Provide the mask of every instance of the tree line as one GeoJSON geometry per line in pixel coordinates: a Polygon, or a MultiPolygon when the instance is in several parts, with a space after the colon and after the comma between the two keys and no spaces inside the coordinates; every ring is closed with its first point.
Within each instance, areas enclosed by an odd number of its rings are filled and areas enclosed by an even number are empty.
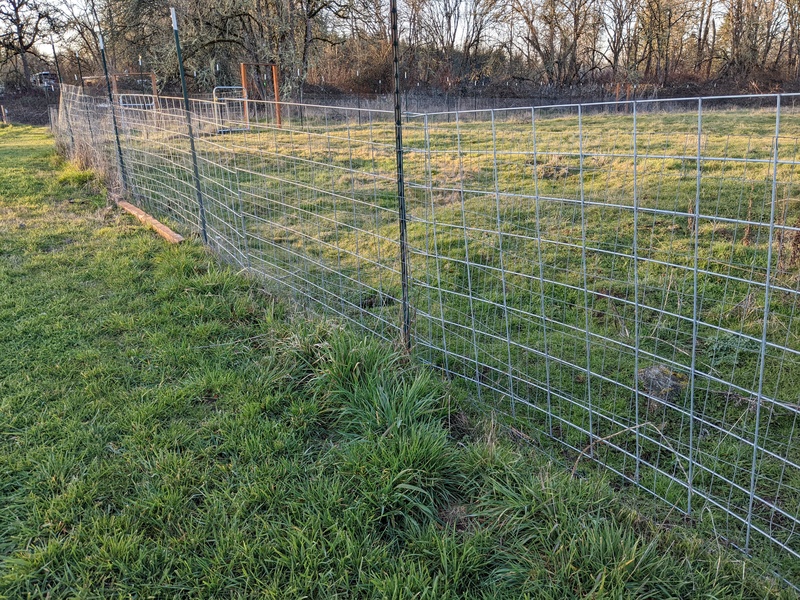
{"type": "MultiPolygon", "coordinates": [[[[800,0],[398,0],[401,43],[401,67],[404,86],[431,92],[472,93],[530,86],[564,89],[581,87],[649,85],[663,88],[715,84],[748,91],[794,89],[800,79],[800,0]]],[[[295,98],[304,89],[366,93],[391,91],[392,61],[389,1],[385,0],[119,0],[0,0],[0,75],[7,85],[29,87],[34,69],[55,68],[50,38],[65,81],[74,79],[80,65],[84,74],[99,73],[98,27],[103,30],[110,65],[115,72],[155,71],[162,86],[174,84],[178,73],[169,17],[169,5],[176,5],[180,19],[185,62],[193,92],[208,92],[216,85],[236,85],[239,81],[239,62],[279,65],[282,95],[295,98]]],[[[250,73],[266,88],[267,67],[254,67],[250,73]]]]}

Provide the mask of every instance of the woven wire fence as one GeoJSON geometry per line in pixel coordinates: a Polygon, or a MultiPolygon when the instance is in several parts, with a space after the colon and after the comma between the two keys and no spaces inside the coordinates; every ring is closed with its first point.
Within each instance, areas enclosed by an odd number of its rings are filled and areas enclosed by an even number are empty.
{"type": "MultiPolygon", "coordinates": [[[[506,415],[507,422],[543,447],[559,449],[567,460],[595,460],[617,475],[616,481],[644,489],[679,514],[707,522],[731,545],[774,561],[788,581],[800,582],[800,446],[796,435],[800,404],[800,190],[797,186],[800,97],[787,95],[590,104],[404,115],[403,125],[413,353],[425,362],[473,385],[480,405],[506,415]]],[[[394,116],[387,111],[253,101],[236,98],[190,101],[194,137],[190,138],[182,99],[124,94],[111,105],[65,85],[54,130],[66,152],[103,173],[135,203],[186,230],[198,232],[222,258],[272,283],[275,288],[390,341],[401,336],[401,277],[394,116]],[[111,109],[117,117],[120,155],[116,151],[111,109]]]]}

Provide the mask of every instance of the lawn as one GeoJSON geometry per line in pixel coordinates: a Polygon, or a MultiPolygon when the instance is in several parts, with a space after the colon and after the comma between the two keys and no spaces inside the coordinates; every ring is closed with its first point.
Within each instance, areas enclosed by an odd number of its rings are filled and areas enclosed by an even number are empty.
{"type": "Polygon", "coordinates": [[[56,158],[49,135],[42,129],[19,127],[0,129],[0,405],[0,592],[2,598],[247,598],[609,598],[790,597],[760,566],[677,525],[652,521],[623,503],[605,479],[589,471],[577,479],[528,444],[516,445],[495,423],[462,411],[447,384],[380,341],[366,339],[337,322],[316,317],[266,293],[258,283],[218,263],[196,240],[172,247],[106,203],[104,190],[92,175],[56,158]]]}

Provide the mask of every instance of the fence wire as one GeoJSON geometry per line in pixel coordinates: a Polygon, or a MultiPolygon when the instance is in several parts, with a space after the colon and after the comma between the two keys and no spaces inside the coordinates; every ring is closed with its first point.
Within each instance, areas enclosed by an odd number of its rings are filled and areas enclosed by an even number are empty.
{"type": "MultiPolygon", "coordinates": [[[[800,120],[794,95],[567,105],[405,115],[404,144],[414,354],[445,373],[474,383],[480,405],[502,413],[537,443],[558,448],[572,461],[582,453],[680,513],[712,525],[730,544],[774,561],[788,580],[800,583],[800,443],[796,436],[800,402],[800,328],[796,315],[800,293],[800,191],[796,182],[800,120]]],[[[113,106],[65,85],[54,129],[65,151],[118,183],[125,168],[128,195],[145,209],[194,232],[205,226],[209,245],[226,260],[266,279],[294,297],[391,341],[400,338],[401,291],[393,114],[387,111],[255,101],[229,97],[191,101],[204,221],[201,216],[182,99],[137,95],[120,95],[113,106]],[[111,110],[116,110],[123,161],[116,157],[111,110]]]]}

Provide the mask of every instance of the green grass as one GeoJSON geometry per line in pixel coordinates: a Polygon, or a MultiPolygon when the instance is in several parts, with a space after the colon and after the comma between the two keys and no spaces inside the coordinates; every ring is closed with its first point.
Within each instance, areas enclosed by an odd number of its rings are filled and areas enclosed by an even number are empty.
{"type": "Polygon", "coordinates": [[[194,240],[172,248],[117,210],[106,208],[103,191],[91,174],[62,163],[53,153],[48,135],[41,129],[13,128],[0,131],[0,386],[0,597],[14,598],[527,598],[762,598],[786,595],[759,567],[677,526],[666,528],[625,507],[603,477],[574,478],[528,445],[518,446],[498,434],[498,427],[461,413],[445,384],[381,342],[366,340],[331,321],[309,318],[215,261],[194,240]]]}

